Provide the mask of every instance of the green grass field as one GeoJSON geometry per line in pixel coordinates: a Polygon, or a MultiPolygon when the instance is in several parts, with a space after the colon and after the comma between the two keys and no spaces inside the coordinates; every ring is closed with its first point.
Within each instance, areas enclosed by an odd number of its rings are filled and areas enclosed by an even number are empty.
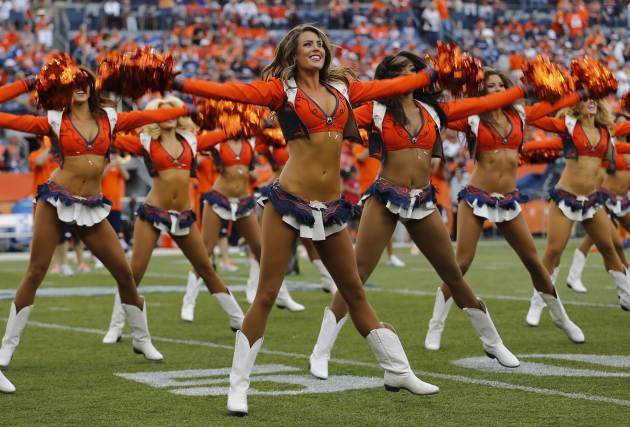
{"type": "MultiPolygon", "coordinates": [[[[408,267],[400,269],[381,264],[370,280],[369,299],[383,320],[395,325],[417,376],[441,387],[441,393],[432,397],[417,397],[405,392],[389,393],[382,388],[382,373],[365,342],[348,322],[339,337],[330,366],[331,380],[311,380],[306,363],[318,332],[324,306],[328,304],[330,296],[310,285],[319,281],[309,261],[302,261],[303,275],[288,278],[293,297],[308,308],[300,314],[274,309],[257,364],[266,366],[266,372],[253,375],[252,387],[259,392],[249,397],[249,417],[242,419],[227,416],[225,395],[234,339],[225,315],[206,291],[199,296],[194,324],[180,321],[179,312],[188,265],[182,256],[154,257],[145,281],[150,327],[156,347],[165,355],[165,363],[153,364],[132,353],[129,336],[117,345],[102,345],[101,339],[107,327],[112,305],[113,279],[104,271],[65,278],[51,275],[46,278],[19,347],[10,366],[3,372],[19,389],[15,395],[0,395],[1,425],[375,425],[503,425],[507,424],[582,425],[628,425],[630,421],[630,314],[619,309],[613,283],[603,269],[600,255],[591,254],[583,278],[590,292],[577,295],[563,285],[575,242],[566,250],[558,288],[572,319],[585,330],[587,343],[574,345],[552,324],[546,310],[539,328],[529,328],[524,320],[532,290],[527,272],[504,241],[482,241],[467,280],[485,301],[506,345],[522,359],[523,367],[513,370],[480,370],[497,364],[484,357],[481,345],[460,310],[453,306],[439,352],[429,352],[422,347],[439,279],[422,256],[411,256],[406,248],[397,251],[408,267]],[[48,296],[44,290],[65,290],[72,294],[100,289],[111,293],[97,296],[48,296]],[[465,357],[481,368],[465,367],[452,363],[465,357]]],[[[17,287],[27,263],[20,261],[0,262],[0,326],[3,330],[11,299],[6,291],[17,287]]],[[[248,271],[241,257],[238,272],[223,274],[229,286],[244,285],[248,271]]],[[[241,286],[234,292],[243,309],[247,307],[241,286]]]]}

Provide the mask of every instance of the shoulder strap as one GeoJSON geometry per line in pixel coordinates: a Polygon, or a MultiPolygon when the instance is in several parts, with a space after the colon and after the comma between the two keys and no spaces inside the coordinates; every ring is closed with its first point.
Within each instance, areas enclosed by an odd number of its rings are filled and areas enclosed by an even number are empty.
{"type": "Polygon", "coordinates": [[[349,91],[347,86],[344,82],[340,81],[334,81],[328,84],[335,89],[343,95],[346,100],[346,101],[350,102],[349,95],[349,91]]]}
{"type": "Polygon", "coordinates": [[[116,130],[117,118],[117,111],[110,107],[105,107],[102,109],[106,112],[110,127],[110,135],[112,139],[114,138],[115,128],[116,130]]]}
{"type": "Polygon", "coordinates": [[[193,157],[196,155],[197,149],[197,139],[195,135],[190,132],[184,131],[180,132],[178,132],[179,135],[184,138],[190,147],[191,148],[193,157]]]}
{"type": "Polygon", "coordinates": [[[384,104],[380,103],[377,101],[373,101],[373,114],[372,116],[374,124],[379,131],[383,131],[382,130],[383,123],[387,108],[384,104]]]}
{"type": "Polygon", "coordinates": [[[140,140],[140,141],[143,147],[147,153],[150,153],[150,145],[152,141],[152,138],[147,134],[143,132],[139,134],[140,140]]]}
{"type": "Polygon", "coordinates": [[[287,81],[282,81],[283,86],[286,96],[286,98],[287,102],[293,106],[295,105],[295,101],[297,94],[297,86],[294,78],[292,78],[287,81]]]}
{"type": "Polygon", "coordinates": [[[526,122],[526,114],[524,106],[520,104],[516,104],[513,106],[516,111],[518,114],[521,121],[522,129],[524,129],[526,122]]]}
{"type": "Polygon", "coordinates": [[[480,122],[480,117],[477,115],[471,115],[473,116],[469,116],[467,120],[472,132],[477,139],[478,135],[478,134],[480,122]]]}
{"type": "Polygon", "coordinates": [[[440,128],[441,130],[441,121],[439,116],[437,112],[431,105],[424,103],[420,101],[417,101],[428,112],[435,123],[438,130],[438,135],[439,133],[440,128]]]}
{"type": "Polygon", "coordinates": [[[56,137],[59,138],[60,136],[61,125],[63,116],[63,111],[55,110],[48,110],[47,114],[48,122],[52,129],[56,137]]]}
{"type": "Polygon", "coordinates": [[[569,135],[573,136],[573,134],[577,124],[577,119],[574,117],[570,116],[566,115],[568,116],[565,116],[565,124],[567,128],[569,135]]]}

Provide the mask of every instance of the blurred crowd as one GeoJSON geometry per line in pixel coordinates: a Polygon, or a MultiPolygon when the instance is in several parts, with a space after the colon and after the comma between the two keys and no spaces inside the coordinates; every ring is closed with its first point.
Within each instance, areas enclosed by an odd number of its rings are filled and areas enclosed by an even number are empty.
{"type": "MultiPolygon", "coordinates": [[[[63,2],[18,0],[0,0],[0,85],[36,72],[51,54],[59,50],[68,50],[79,63],[95,68],[103,53],[146,45],[172,53],[179,69],[186,76],[217,81],[255,79],[273,56],[275,45],[286,29],[302,22],[315,22],[328,29],[336,46],[335,63],[353,67],[361,78],[371,78],[374,69],[385,55],[403,49],[430,54],[437,40],[453,40],[491,66],[509,72],[516,79],[524,62],[542,52],[555,61],[565,63],[574,57],[586,54],[603,60],[615,73],[619,82],[619,96],[630,89],[630,3],[616,0],[593,1],[501,0],[464,1],[460,0],[380,0],[369,2],[334,0],[325,3],[315,0],[207,0],[185,1],[168,0],[146,1],[63,2]]],[[[344,151],[342,180],[347,197],[355,200],[365,187],[365,178],[379,166],[365,160],[366,155],[361,148],[348,146],[344,151]]],[[[468,160],[462,139],[454,132],[448,132],[443,136],[447,162],[438,170],[450,185],[458,188],[466,184],[467,174],[464,168],[468,160]]],[[[0,133],[0,169],[17,172],[28,170],[28,145],[21,134],[0,133]]],[[[34,111],[32,99],[24,97],[0,106],[1,110],[22,113],[34,111]]],[[[544,138],[539,131],[528,138],[544,138]]]]}

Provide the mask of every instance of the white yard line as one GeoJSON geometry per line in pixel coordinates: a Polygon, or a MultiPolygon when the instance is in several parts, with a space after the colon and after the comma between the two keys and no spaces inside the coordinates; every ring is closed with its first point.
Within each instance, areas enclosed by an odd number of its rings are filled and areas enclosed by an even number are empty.
{"type": "MultiPolygon", "coordinates": [[[[459,375],[444,374],[426,371],[413,371],[422,377],[432,377],[450,381],[486,386],[499,389],[516,390],[542,395],[562,397],[572,399],[606,403],[621,406],[630,407],[630,400],[619,399],[583,393],[572,393],[554,389],[535,387],[490,380],[481,379],[459,375]]],[[[157,342],[203,347],[233,351],[233,346],[196,340],[187,340],[153,336],[152,339],[157,342]]],[[[75,332],[81,332],[101,336],[107,332],[103,330],[31,321],[28,325],[41,328],[75,332]]],[[[259,353],[302,360],[308,360],[308,355],[297,353],[261,349],[259,353]]],[[[380,369],[376,364],[347,359],[335,359],[329,360],[336,364],[380,369]]]]}

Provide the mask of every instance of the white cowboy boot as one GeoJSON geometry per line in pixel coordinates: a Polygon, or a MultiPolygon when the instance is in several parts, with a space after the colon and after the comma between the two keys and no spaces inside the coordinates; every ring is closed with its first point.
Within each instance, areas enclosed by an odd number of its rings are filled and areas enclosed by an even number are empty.
{"type": "Polygon", "coordinates": [[[452,297],[445,301],[444,295],[439,287],[437,290],[435,303],[434,305],[432,317],[429,322],[429,326],[424,344],[425,348],[429,350],[439,350],[441,342],[441,338],[444,328],[445,321],[453,303],[452,297]]]}
{"type": "Polygon", "coordinates": [[[371,331],[366,338],[381,367],[385,370],[384,377],[385,390],[393,392],[397,392],[402,388],[414,394],[423,395],[429,395],[438,393],[439,389],[437,386],[424,382],[417,378],[410,368],[409,363],[401,343],[397,335],[391,330],[387,328],[379,328],[371,331]]]}
{"type": "Polygon", "coordinates": [[[328,271],[321,260],[322,259],[317,259],[312,261],[313,264],[319,272],[320,274],[322,289],[323,290],[328,293],[334,294],[337,290],[336,284],[328,271]]]}
{"type": "Polygon", "coordinates": [[[309,358],[309,369],[312,375],[320,379],[328,379],[328,363],[333,346],[340,331],[348,317],[347,315],[343,317],[337,322],[335,315],[328,307],[326,307],[316,344],[309,358]]]}
{"type": "Polygon", "coordinates": [[[103,344],[112,344],[116,343],[120,341],[122,337],[122,333],[125,321],[125,313],[121,303],[120,296],[118,290],[115,293],[115,299],[110,322],[109,328],[106,334],[102,340],[103,344]]]}
{"type": "Polygon", "coordinates": [[[10,309],[10,313],[5,332],[0,349],[0,367],[6,367],[8,366],[19,343],[21,334],[26,324],[31,311],[34,305],[26,306],[17,313],[15,303],[12,303],[10,309]]]}
{"type": "Polygon", "coordinates": [[[143,354],[147,360],[156,361],[162,361],[164,356],[153,346],[148,328],[147,317],[147,311],[146,300],[143,305],[143,309],[142,311],[134,305],[122,304],[131,329],[133,351],[137,354],[143,354]]]}
{"type": "Polygon", "coordinates": [[[576,343],[585,343],[585,337],[581,329],[573,322],[569,318],[561,302],[556,289],[556,296],[540,292],[540,295],[546,304],[550,311],[550,315],[554,324],[565,331],[570,340],[576,343]]]}
{"type": "Polygon", "coordinates": [[[183,297],[182,305],[181,310],[181,319],[185,321],[192,322],[194,319],[194,313],[196,302],[203,280],[200,276],[198,279],[194,272],[190,271],[188,274],[188,277],[186,291],[183,297]]]}
{"type": "Polygon", "coordinates": [[[256,293],[258,285],[259,278],[260,268],[259,264],[255,258],[250,257],[250,264],[249,275],[246,286],[246,299],[249,304],[252,304],[255,298],[256,293]]]}
{"type": "Polygon", "coordinates": [[[227,410],[234,415],[242,416],[247,415],[248,411],[247,398],[247,392],[250,382],[250,375],[252,370],[258,353],[263,343],[263,337],[259,338],[251,347],[247,338],[240,330],[236,332],[235,345],[232,367],[230,374],[230,385],[228,393],[227,410]]]}
{"type": "Polygon", "coordinates": [[[579,249],[576,249],[574,254],[567,278],[567,286],[572,290],[579,293],[586,293],[587,289],[584,285],[581,279],[586,260],[586,255],[582,253],[579,249]]]}
{"type": "MultiPolygon", "coordinates": [[[[545,302],[536,290],[534,288],[532,297],[530,300],[530,306],[528,312],[526,316],[526,323],[530,326],[534,327],[539,325],[542,313],[545,307],[545,302]]],[[[559,267],[555,267],[551,276],[551,281],[554,286],[556,282],[559,271],[559,267]]]]}
{"type": "Polygon", "coordinates": [[[216,299],[229,318],[229,323],[232,330],[236,331],[241,329],[244,316],[242,310],[235,299],[233,295],[228,291],[228,293],[218,293],[212,294],[216,299]]]}
{"type": "Polygon", "coordinates": [[[276,302],[277,307],[282,309],[286,309],[291,312],[300,312],[305,310],[305,307],[293,300],[287,288],[285,283],[283,282],[279,290],[276,302]]]}
{"type": "Polygon", "coordinates": [[[484,350],[489,357],[497,360],[503,366],[511,368],[519,367],[520,361],[511,353],[503,343],[492,321],[489,313],[485,307],[486,311],[475,308],[462,308],[465,314],[477,334],[481,340],[484,350]]]}
{"type": "MultiPolygon", "coordinates": [[[[617,287],[617,291],[621,308],[626,311],[630,311],[630,281],[628,277],[628,270],[624,273],[612,270],[607,271],[613,279],[617,287]]],[[[1,361],[0,362],[0,366],[2,366],[1,361]]]]}
{"type": "Polygon", "coordinates": [[[0,372],[0,393],[14,393],[16,390],[15,386],[0,372]]]}

